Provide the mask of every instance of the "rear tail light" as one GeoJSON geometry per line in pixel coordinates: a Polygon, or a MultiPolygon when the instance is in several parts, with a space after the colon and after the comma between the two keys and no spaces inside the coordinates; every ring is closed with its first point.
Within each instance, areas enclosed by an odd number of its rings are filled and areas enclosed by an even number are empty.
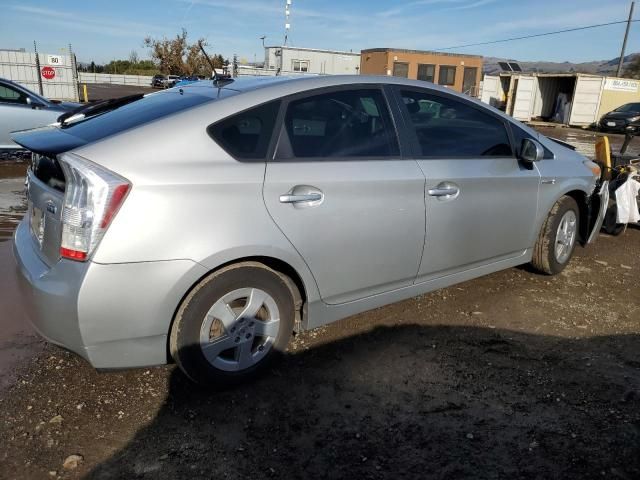
{"type": "Polygon", "coordinates": [[[64,258],[79,261],[86,261],[100,241],[118,210],[124,201],[132,185],[127,180],[100,166],[72,154],[64,154],[58,159],[64,172],[66,183],[62,214],[62,232],[60,248],[60,255],[64,258]]]}

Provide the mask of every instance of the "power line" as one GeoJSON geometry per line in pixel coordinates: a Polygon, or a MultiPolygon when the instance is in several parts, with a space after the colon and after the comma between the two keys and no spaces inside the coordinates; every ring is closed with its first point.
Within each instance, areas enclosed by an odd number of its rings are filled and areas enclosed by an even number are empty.
{"type": "MultiPolygon", "coordinates": [[[[543,33],[510,38],[485,42],[461,45],[450,47],[433,49],[435,51],[440,51],[458,49],[475,46],[479,46],[506,42],[546,36],[595,28],[628,23],[627,19],[622,21],[618,21],[573,28],[543,33]]],[[[631,20],[631,22],[638,22],[639,20],[631,20]]]]}

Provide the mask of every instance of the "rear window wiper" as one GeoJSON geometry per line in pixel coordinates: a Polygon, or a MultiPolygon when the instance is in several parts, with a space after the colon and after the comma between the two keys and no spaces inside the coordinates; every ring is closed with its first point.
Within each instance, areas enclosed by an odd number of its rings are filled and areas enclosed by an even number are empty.
{"type": "Polygon", "coordinates": [[[136,94],[102,101],[83,106],[60,115],[57,120],[61,126],[69,125],[66,122],[70,119],[79,115],[82,115],[83,119],[85,119],[120,107],[136,101],[144,97],[144,94],[136,94]]]}

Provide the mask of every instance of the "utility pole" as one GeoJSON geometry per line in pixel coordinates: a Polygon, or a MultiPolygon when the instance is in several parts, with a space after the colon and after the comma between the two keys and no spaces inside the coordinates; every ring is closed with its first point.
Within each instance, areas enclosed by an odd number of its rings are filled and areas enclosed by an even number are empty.
{"type": "Polygon", "coordinates": [[[39,91],[40,95],[43,95],[43,85],[41,71],[41,66],[40,64],[36,41],[34,39],[34,48],[35,56],[36,68],[36,72],[35,72],[38,79],[38,83],[39,91]]]}
{"type": "Polygon", "coordinates": [[[618,67],[617,72],[617,77],[621,77],[624,60],[626,47],[634,10],[635,1],[632,1],[630,7],[629,16],[627,24],[624,38],[621,53],[618,67]]]}
{"type": "Polygon", "coordinates": [[[290,12],[292,1],[293,0],[286,0],[285,7],[285,26],[284,45],[286,48],[288,41],[290,26],[290,12]]]}

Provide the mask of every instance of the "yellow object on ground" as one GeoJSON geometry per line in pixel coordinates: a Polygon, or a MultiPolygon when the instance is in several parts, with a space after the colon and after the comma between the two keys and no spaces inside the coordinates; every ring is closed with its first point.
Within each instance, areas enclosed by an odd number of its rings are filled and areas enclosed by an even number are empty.
{"type": "Polygon", "coordinates": [[[601,165],[605,172],[604,178],[607,179],[609,178],[612,165],[611,160],[611,153],[610,144],[609,140],[607,136],[603,136],[601,139],[596,142],[595,149],[595,161],[601,165]]]}
{"type": "Polygon", "coordinates": [[[88,102],[88,98],[87,85],[85,84],[83,84],[83,92],[84,102],[86,103],[88,102]]]}

